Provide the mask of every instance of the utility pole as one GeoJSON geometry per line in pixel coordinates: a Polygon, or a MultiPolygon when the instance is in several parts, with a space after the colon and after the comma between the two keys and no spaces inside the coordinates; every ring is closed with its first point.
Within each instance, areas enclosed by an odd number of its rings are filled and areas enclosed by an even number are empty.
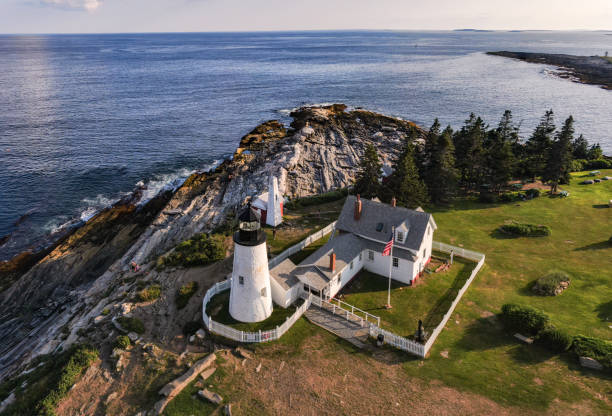
{"type": "Polygon", "coordinates": [[[386,307],[387,309],[391,309],[392,308],[390,300],[391,282],[392,271],[393,263],[393,243],[395,236],[394,229],[394,225],[392,228],[391,245],[389,257],[390,257],[389,275],[388,288],[388,298],[386,307]]]}

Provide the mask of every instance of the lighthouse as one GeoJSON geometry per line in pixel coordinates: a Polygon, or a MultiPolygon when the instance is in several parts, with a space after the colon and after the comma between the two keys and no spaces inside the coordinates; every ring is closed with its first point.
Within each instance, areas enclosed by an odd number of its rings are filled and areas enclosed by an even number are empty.
{"type": "Polygon", "coordinates": [[[238,217],[239,230],[233,234],[234,246],[234,253],[232,277],[231,283],[229,313],[235,319],[242,322],[258,322],[264,320],[270,316],[273,308],[266,245],[266,234],[261,228],[259,213],[249,203],[238,217]]]}
{"type": "Polygon", "coordinates": [[[268,183],[268,194],[267,207],[266,224],[270,226],[275,227],[282,223],[282,198],[279,194],[278,184],[276,176],[270,175],[268,183]]]}

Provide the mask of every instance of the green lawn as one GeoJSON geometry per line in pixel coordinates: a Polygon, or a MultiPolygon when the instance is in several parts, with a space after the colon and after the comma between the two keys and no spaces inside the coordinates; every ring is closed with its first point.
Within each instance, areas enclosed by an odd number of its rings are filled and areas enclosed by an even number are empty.
{"type": "Polygon", "coordinates": [[[308,246],[300,251],[288,257],[294,264],[299,264],[318,249],[328,242],[331,236],[331,232],[323,237],[315,241],[308,246]]]}
{"type": "MultiPolygon", "coordinates": [[[[556,326],[572,334],[583,334],[612,340],[612,247],[606,242],[612,234],[612,209],[606,207],[607,201],[612,198],[612,180],[592,185],[579,185],[585,172],[574,174],[571,184],[560,187],[570,192],[568,199],[545,195],[531,201],[493,205],[463,199],[447,209],[430,208],[438,226],[434,239],[485,253],[487,262],[459,304],[453,316],[431,350],[431,357],[424,361],[414,360],[404,364],[407,373],[421,378],[441,380],[453,387],[470,390],[505,404],[544,410],[556,399],[572,402],[594,400],[601,408],[602,414],[612,410],[603,400],[612,390],[612,384],[609,376],[580,369],[575,358],[569,354],[555,356],[535,346],[522,346],[510,335],[505,333],[491,314],[497,314],[504,303],[511,302],[536,307],[546,312],[556,326]],[[528,287],[534,280],[553,269],[566,271],[572,279],[569,288],[558,297],[540,297],[532,294],[528,287]],[[507,220],[550,226],[552,233],[549,237],[529,238],[502,238],[494,230],[507,220]],[[448,360],[439,354],[448,350],[448,360]]],[[[603,170],[602,175],[612,176],[612,170],[603,170]]]]}
{"type": "Polygon", "coordinates": [[[261,330],[270,330],[283,323],[291,316],[300,305],[299,301],[285,309],[275,305],[272,313],[270,317],[263,321],[254,323],[245,323],[237,321],[230,316],[229,309],[229,303],[230,291],[228,290],[214,296],[207,305],[207,313],[215,321],[232,327],[238,330],[254,332],[261,330]]]}
{"type": "MultiPolygon", "coordinates": [[[[431,332],[439,323],[448,310],[458,291],[469,277],[476,264],[472,262],[455,257],[453,266],[447,272],[424,274],[416,285],[409,286],[393,281],[391,289],[391,301],[392,309],[386,309],[388,286],[388,278],[362,270],[349,285],[342,290],[344,301],[381,318],[381,326],[386,329],[405,337],[413,335],[418,325],[418,320],[422,320],[427,331],[431,332]]],[[[434,253],[434,256],[444,256],[440,253],[434,253]]]]}

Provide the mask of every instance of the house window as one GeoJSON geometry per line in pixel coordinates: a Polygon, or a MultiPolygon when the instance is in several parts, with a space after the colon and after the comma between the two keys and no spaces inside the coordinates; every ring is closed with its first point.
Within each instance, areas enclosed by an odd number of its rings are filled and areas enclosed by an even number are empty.
{"type": "Polygon", "coordinates": [[[428,235],[431,235],[431,227],[428,227],[428,235]]]}
{"type": "Polygon", "coordinates": [[[266,296],[266,289],[265,287],[261,289],[261,296],[264,297],[266,296]]]}
{"type": "Polygon", "coordinates": [[[403,242],[404,238],[404,233],[402,231],[398,231],[397,234],[397,241],[399,242],[403,242]]]}
{"type": "Polygon", "coordinates": [[[374,261],[374,252],[370,250],[368,252],[368,258],[370,262],[374,261]]]}
{"type": "Polygon", "coordinates": [[[352,260],[350,264],[350,269],[352,270],[354,265],[352,260]]]}
{"type": "Polygon", "coordinates": [[[377,223],[376,227],[376,231],[379,232],[383,231],[384,225],[381,221],[381,223],[377,223]]]}
{"type": "Polygon", "coordinates": [[[399,266],[399,259],[394,257],[393,258],[393,266],[394,268],[398,268],[399,266]]]}
{"type": "Polygon", "coordinates": [[[364,253],[360,252],[359,255],[359,260],[361,263],[362,259],[362,254],[364,253]]]}
{"type": "Polygon", "coordinates": [[[240,285],[244,285],[244,278],[243,276],[239,276],[239,283],[240,285]]]}
{"type": "Polygon", "coordinates": [[[426,248],[424,248],[422,256],[424,259],[426,255],[426,248]]]}

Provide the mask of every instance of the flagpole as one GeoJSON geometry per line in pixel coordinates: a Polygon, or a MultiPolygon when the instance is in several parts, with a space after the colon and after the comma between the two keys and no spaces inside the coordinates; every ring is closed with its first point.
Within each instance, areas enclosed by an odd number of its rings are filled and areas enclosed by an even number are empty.
{"type": "MultiPolygon", "coordinates": [[[[393,245],[394,244],[392,243],[389,255],[390,259],[389,274],[388,288],[388,292],[387,309],[391,309],[392,308],[390,300],[391,282],[392,269],[393,261],[392,250],[393,252],[393,245]]],[[[392,228],[392,235],[391,237],[393,242],[395,237],[394,232],[394,225],[392,228]]]]}

